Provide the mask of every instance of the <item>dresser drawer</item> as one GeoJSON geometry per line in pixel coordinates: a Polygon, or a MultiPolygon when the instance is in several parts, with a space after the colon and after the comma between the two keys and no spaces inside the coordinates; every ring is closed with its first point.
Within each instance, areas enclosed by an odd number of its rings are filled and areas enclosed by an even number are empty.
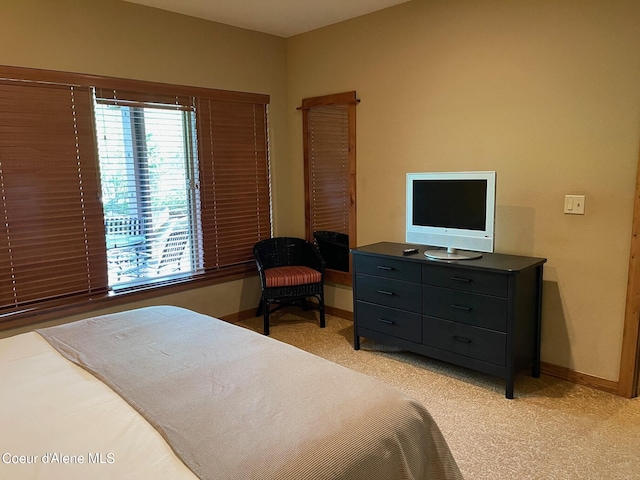
{"type": "Polygon", "coordinates": [[[387,257],[376,257],[357,255],[354,258],[356,265],[356,272],[360,274],[365,274],[406,281],[420,283],[421,281],[421,264],[404,260],[385,258],[387,257]]]}
{"type": "Polygon", "coordinates": [[[502,366],[506,365],[506,334],[445,320],[423,316],[423,343],[432,347],[502,366]]]}
{"type": "Polygon", "coordinates": [[[503,297],[507,298],[508,292],[508,276],[502,274],[450,267],[446,267],[434,265],[423,265],[422,280],[424,284],[456,289],[466,291],[503,297]]]}
{"type": "Polygon", "coordinates": [[[357,287],[356,300],[358,300],[413,312],[420,313],[422,304],[421,291],[421,285],[419,284],[365,275],[356,275],[357,287]]]}
{"type": "Polygon", "coordinates": [[[423,314],[430,316],[437,317],[506,333],[508,313],[508,303],[506,298],[502,298],[457,290],[430,286],[423,286],[423,314]]]}
{"type": "Polygon", "coordinates": [[[361,327],[411,341],[418,341],[422,336],[422,319],[421,315],[368,303],[364,302],[356,302],[357,308],[357,316],[356,323],[358,327],[361,327]]]}

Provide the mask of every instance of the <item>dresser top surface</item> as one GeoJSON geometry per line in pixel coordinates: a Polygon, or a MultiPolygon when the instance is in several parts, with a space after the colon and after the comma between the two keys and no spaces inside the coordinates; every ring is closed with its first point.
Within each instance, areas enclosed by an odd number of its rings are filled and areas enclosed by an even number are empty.
{"type": "Polygon", "coordinates": [[[389,242],[381,242],[351,249],[351,253],[355,255],[370,255],[392,257],[400,258],[404,260],[426,264],[449,266],[470,269],[492,270],[506,273],[511,272],[518,272],[530,268],[540,266],[546,262],[547,258],[542,258],[494,253],[483,253],[481,258],[466,260],[440,260],[427,258],[424,254],[425,250],[432,249],[435,247],[419,245],[389,242]],[[403,255],[403,250],[408,248],[418,248],[418,253],[410,255],[403,255]]]}

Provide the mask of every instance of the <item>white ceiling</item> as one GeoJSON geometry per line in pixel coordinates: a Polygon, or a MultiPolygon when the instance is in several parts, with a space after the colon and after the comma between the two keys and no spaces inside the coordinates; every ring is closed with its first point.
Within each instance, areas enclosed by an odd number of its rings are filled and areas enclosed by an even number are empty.
{"type": "Polygon", "coordinates": [[[405,2],[410,0],[124,0],[131,2],[243,28],[280,36],[285,38],[363,15],[405,2]]]}

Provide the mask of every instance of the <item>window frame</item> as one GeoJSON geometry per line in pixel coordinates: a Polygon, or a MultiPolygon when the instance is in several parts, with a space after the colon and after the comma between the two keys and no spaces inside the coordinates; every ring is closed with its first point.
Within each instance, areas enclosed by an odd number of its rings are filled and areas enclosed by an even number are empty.
{"type": "MultiPolygon", "coordinates": [[[[0,330],[4,330],[27,326],[64,315],[72,315],[123,304],[200,287],[232,281],[257,275],[253,262],[248,259],[241,264],[222,268],[216,267],[199,274],[193,274],[187,277],[169,279],[116,290],[103,290],[84,297],[57,300],[52,302],[41,302],[11,310],[0,311],[0,330]]],[[[154,98],[160,95],[170,98],[184,97],[203,98],[216,101],[243,104],[258,104],[264,106],[266,171],[269,210],[268,215],[268,236],[272,234],[271,190],[269,170],[268,105],[271,97],[266,94],[251,93],[204,88],[92,75],[8,66],[0,66],[0,79],[62,85],[66,87],[117,90],[137,92],[149,92],[149,97],[154,98]]],[[[95,145],[97,163],[97,142],[95,145]]]]}
{"type": "MultiPolygon", "coordinates": [[[[347,107],[348,121],[347,133],[348,139],[348,194],[349,200],[348,213],[349,217],[348,222],[349,249],[355,248],[357,244],[356,191],[356,106],[360,101],[354,91],[340,93],[302,99],[301,107],[303,119],[303,146],[304,168],[305,218],[305,236],[307,240],[314,242],[312,221],[313,197],[311,193],[313,169],[310,136],[310,111],[315,107],[322,107],[338,105],[343,105],[347,107]]],[[[326,279],[338,284],[352,286],[352,258],[349,254],[349,272],[327,269],[325,275],[326,279]]]]}

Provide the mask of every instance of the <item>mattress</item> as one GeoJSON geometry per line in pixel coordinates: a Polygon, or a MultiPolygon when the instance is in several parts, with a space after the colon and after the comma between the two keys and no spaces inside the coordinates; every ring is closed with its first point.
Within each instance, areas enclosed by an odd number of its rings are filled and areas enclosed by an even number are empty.
{"type": "Polygon", "coordinates": [[[0,478],[27,479],[80,478],[157,479],[347,479],[462,478],[437,425],[422,405],[379,381],[249,330],[177,307],[150,307],[104,316],[0,340],[0,478]]]}

